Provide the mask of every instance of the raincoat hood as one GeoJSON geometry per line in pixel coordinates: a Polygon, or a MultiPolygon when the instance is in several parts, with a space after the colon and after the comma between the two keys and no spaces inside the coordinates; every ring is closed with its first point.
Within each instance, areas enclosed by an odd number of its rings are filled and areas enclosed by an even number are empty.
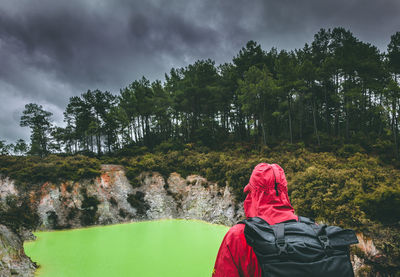
{"type": "Polygon", "coordinates": [[[294,210],[290,203],[287,188],[287,183],[284,171],[279,165],[275,164],[259,163],[254,169],[252,173],[248,184],[244,189],[244,191],[247,195],[244,204],[244,209],[246,217],[248,218],[257,216],[265,220],[271,225],[281,222],[294,219],[298,221],[298,217],[294,214],[294,210]]]}

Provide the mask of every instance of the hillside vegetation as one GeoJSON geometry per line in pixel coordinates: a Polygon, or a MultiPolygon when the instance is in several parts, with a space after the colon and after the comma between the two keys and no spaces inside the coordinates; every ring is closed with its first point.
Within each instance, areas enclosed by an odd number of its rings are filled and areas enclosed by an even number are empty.
{"type": "MultiPolygon", "coordinates": [[[[157,171],[167,178],[171,172],[177,172],[183,175],[198,174],[221,186],[231,186],[238,201],[244,200],[243,190],[255,165],[261,162],[281,164],[286,173],[290,198],[298,214],[310,217],[320,221],[352,228],[372,238],[377,246],[388,259],[384,262],[380,261],[379,266],[391,271],[400,267],[400,170],[382,163],[378,158],[364,154],[343,151],[339,154],[310,152],[300,145],[283,146],[272,149],[265,147],[259,150],[253,150],[248,145],[235,145],[229,150],[216,152],[203,149],[196,149],[188,143],[182,150],[139,153],[135,156],[123,157],[108,157],[104,156],[100,159],[90,158],[83,156],[61,157],[53,155],[45,158],[0,156],[0,173],[16,180],[17,186],[25,191],[37,190],[43,182],[50,181],[56,184],[66,180],[76,180],[90,178],[100,175],[100,164],[105,163],[120,164],[125,167],[127,176],[133,186],[138,186],[140,182],[137,178],[142,171],[157,171]]],[[[11,210],[17,215],[1,214],[1,223],[6,224],[16,218],[21,218],[18,213],[30,212],[15,204],[18,209],[11,210]]]]}

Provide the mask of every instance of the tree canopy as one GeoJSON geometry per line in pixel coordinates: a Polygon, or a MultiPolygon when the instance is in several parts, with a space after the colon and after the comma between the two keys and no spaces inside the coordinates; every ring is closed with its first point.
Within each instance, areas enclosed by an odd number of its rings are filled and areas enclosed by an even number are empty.
{"type": "MultiPolygon", "coordinates": [[[[199,60],[182,68],[172,68],[163,82],[157,80],[152,82],[145,77],[134,81],[126,87],[121,89],[118,95],[96,89],[70,98],[64,113],[65,127],[51,126],[51,114],[35,103],[26,105],[20,125],[31,127],[31,141],[29,153],[43,156],[50,152],[81,153],[88,154],[121,153],[135,146],[153,148],[161,144],[176,145],[190,143],[215,149],[231,143],[242,142],[258,145],[276,146],[282,143],[302,143],[318,150],[332,151],[344,145],[356,145],[368,151],[376,152],[389,160],[399,158],[399,146],[400,52],[400,31],[393,35],[385,53],[380,52],[375,46],[361,41],[345,28],[322,29],[314,36],[314,40],[302,48],[290,51],[277,49],[263,50],[257,42],[249,41],[229,63],[218,65],[211,59],[199,60]]],[[[20,143],[15,150],[21,152],[24,148],[20,143]]]]}

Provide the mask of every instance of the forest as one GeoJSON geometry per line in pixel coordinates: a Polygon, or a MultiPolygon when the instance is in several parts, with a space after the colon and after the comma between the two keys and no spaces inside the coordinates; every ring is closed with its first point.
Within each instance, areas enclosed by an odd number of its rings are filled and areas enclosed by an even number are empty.
{"type": "Polygon", "coordinates": [[[249,41],[230,62],[218,65],[211,59],[199,60],[182,68],[173,68],[165,76],[165,81],[156,80],[152,82],[145,77],[134,81],[115,95],[109,92],[95,89],[70,98],[64,113],[65,127],[56,126],[52,121],[52,114],[36,103],[27,104],[20,119],[20,126],[31,128],[31,142],[27,143],[21,139],[12,144],[0,139],[0,154],[33,155],[43,157],[49,154],[82,154],[90,156],[113,155],[134,155],[141,146],[151,151],[167,149],[178,150],[189,143],[212,150],[223,150],[236,143],[249,143],[258,148],[265,146],[274,147],[284,144],[300,143],[309,149],[319,152],[335,152],[344,147],[356,152],[375,153],[388,163],[398,164],[399,158],[400,53],[400,31],[391,36],[386,52],[381,52],[377,47],[359,40],[349,30],[339,28],[321,29],[310,44],[305,44],[303,48],[289,51],[273,48],[265,52],[256,41],[249,41]]]}

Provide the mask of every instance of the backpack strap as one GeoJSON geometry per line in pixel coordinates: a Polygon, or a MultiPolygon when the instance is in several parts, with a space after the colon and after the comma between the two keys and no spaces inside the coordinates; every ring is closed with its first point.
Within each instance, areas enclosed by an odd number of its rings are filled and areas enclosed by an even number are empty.
{"type": "Polygon", "coordinates": [[[325,224],[324,224],[320,226],[314,223],[316,222],[306,217],[300,216],[298,216],[299,222],[310,224],[315,234],[324,250],[326,251],[326,249],[331,248],[330,242],[326,232],[327,225],[325,224]]]}
{"type": "Polygon", "coordinates": [[[308,224],[315,224],[315,221],[309,218],[301,216],[298,216],[298,222],[300,222],[308,224]]]}
{"type": "Polygon", "coordinates": [[[274,232],[275,236],[275,243],[278,249],[278,255],[280,255],[283,253],[287,254],[287,243],[285,239],[285,233],[284,235],[285,229],[285,224],[283,223],[279,223],[281,224],[276,224],[271,226],[274,232]]]}
{"type": "Polygon", "coordinates": [[[250,217],[252,218],[248,218],[240,221],[235,224],[245,224],[245,225],[249,223],[254,224],[254,223],[257,224],[265,224],[270,225],[270,224],[261,218],[257,217],[250,217]]]}
{"type": "Polygon", "coordinates": [[[326,231],[327,225],[325,224],[321,226],[317,226],[315,225],[314,224],[313,229],[316,233],[318,239],[320,243],[324,250],[329,249],[331,248],[330,241],[327,235],[326,231]]]}

